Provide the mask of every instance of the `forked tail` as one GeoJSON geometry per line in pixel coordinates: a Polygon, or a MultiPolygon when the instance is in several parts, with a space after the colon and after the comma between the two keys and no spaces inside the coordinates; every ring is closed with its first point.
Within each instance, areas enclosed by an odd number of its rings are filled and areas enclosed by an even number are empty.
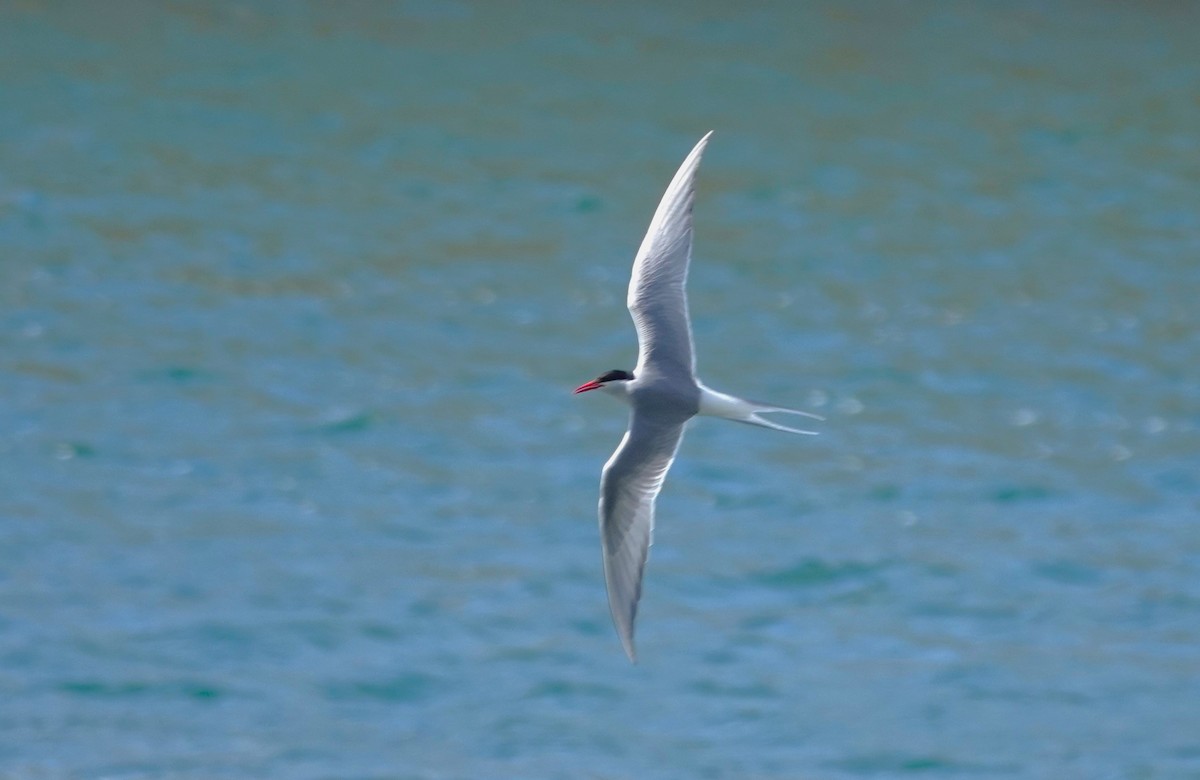
{"type": "Polygon", "coordinates": [[[817,420],[824,420],[821,416],[813,413],[749,401],[715,391],[702,385],[699,414],[718,417],[753,425],[796,434],[809,435],[817,435],[817,432],[785,426],[760,416],[765,413],[776,413],[797,415],[817,420]]]}
{"type": "Polygon", "coordinates": [[[770,406],[755,406],[752,411],[747,417],[739,419],[733,418],[740,422],[797,434],[810,435],[817,435],[819,432],[784,426],[762,417],[759,413],[774,413],[791,414],[806,417],[817,420],[824,420],[821,416],[811,413],[782,407],[770,406]]]}

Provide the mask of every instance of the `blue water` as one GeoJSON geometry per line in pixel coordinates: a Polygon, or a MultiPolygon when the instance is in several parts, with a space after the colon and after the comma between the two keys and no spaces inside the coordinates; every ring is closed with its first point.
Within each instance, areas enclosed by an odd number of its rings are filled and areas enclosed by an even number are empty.
{"type": "Polygon", "coordinates": [[[1196,4],[775,4],[768,7],[536,4],[24,3],[0,6],[0,777],[7,778],[1069,778],[1200,778],[1200,70],[1196,4]],[[716,388],[823,413],[821,436],[809,440],[711,420],[694,422],[664,492],[639,622],[640,664],[629,666],[608,621],[594,515],[599,470],[623,432],[624,411],[608,399],[570,395],[575,384],[636,359],[623,293],[630,261],[662,189],[693,142],[716,130],[701,172],[691,293],[702,377],[716,388]]]}

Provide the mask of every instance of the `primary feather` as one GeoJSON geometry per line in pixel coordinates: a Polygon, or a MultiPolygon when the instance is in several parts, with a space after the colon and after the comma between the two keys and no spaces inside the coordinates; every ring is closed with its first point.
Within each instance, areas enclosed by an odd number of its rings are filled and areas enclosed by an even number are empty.
{"type": "Polygon", "coordinates": [[[633,638],[635,618],[640,597],[644,569],[652,539],[655,503],[683,435],[683,423],[666,421],[634,411],[631,415],[630,426],[621,443],[604,467],[601,480],[599,510],[604,568],[611,614],[623,647],[632,661],[636,658],[633,638]]]}
{"type": "Polygon", "coordinates": [[[627,303],[637,330],[639,345],[639,357],[635,375],[647,368],[694,377],[695,359],[687,301],[686,286],[692,246],[692,214],[694,203],[696,173],[711,132],[700,140],[682,164],[663,195],[634,261],[628,293],[627,303]]]}

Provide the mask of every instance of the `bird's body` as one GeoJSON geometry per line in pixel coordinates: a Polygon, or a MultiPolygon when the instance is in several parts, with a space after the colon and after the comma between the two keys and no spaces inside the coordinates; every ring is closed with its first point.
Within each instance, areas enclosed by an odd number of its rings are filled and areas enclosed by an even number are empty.
{"type": "Polygon", "coordinates": [[[601,480],[599,509],[604,569],[613,621],[626,653],[635,660],[633,633],[644,568],[652,538],[655,501],[681,441],[687,421],[700,413],[794,433],[812,433],[783,426],[761,417],[761,413],[779,412],[817,417],[805,412],[747,401],[706,388],[695,376],[695,357],[686,294],[686,284],[691,251],[695,175],[710,132],[692,150],[667,188],[634,261],[627,302],[638,333],[639,358],[633,372],[613,370],[575,389],[577,393],[601,388],[631,405],[629,429],[604,467],[601,480]]]}

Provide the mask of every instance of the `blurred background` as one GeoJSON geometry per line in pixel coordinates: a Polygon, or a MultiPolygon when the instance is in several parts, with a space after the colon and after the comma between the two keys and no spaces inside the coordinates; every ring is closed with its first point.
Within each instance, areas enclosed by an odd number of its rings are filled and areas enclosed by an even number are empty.
{"type": "Polygon", "coordinates": [[[0,5],[0,778],[1200,778],[1200,7],[1192,3],[637,3],[13,3],[0,5]],[[624,298],[630,263],[663,188],[696,139],[715,129],[700,175],[691,298],[702,377],[717,389],[822,413],[821,436],[803,439],[707,419],[693,422],[664,493],[639,621],[639,665],[625,660],[607,616],[595,516],[599,471],[625,429],[625,410],[608,398],[570,395],[574,385],[637,358],[624,298]]]}

